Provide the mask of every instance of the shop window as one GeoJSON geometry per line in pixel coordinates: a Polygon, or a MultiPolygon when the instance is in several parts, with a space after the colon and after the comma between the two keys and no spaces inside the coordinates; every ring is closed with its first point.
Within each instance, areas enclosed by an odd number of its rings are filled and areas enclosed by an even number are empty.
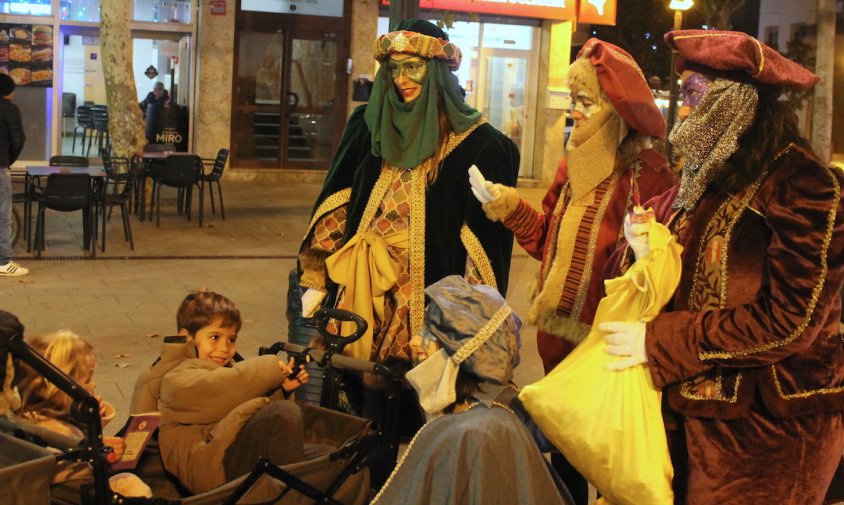
{"type": "Polygon", "coordinates": [[[241,7],[241,11],[251,11],[284,14],[341,17],[343,13],[344,4],[343,0],[311,0],[307,2],[302,2],[298,0],[242,0],[241,7]]]}
{"type": "Polygon", "coordinates": [[[51,16],[51,0],[0,0],[0,13],[4,14],[15,15],[51,16]]]}
{"type": "Polygon", "coordinates": [[[191,22],[191,0],[135,0],[134,5],[133,18],[137,21],[142,21],[164,23],[182,23],[186,24],[191,22]]]}
{"type": "Polygon", "coordinates": [[[63,20],[73,21],[100,22],[100,17],[99,12],[100,0],[61,0],[60,5],[60,18],[63,20]]]}

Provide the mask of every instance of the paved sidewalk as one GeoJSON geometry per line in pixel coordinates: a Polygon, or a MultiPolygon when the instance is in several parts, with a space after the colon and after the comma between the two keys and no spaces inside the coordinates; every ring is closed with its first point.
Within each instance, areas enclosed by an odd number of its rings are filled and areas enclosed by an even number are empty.
{"type": "MultiPolygon", "coordinates": [[[[31,270],[29,276],[18,278],[0,278],[0,307],[21,317],[30,337],[68,327],[93,344],[99,357],[95,376],[99,393],[117,407],[118,416],[105,430],[111,434],[124,423],[136,376],[160,353],[161,337],[176,332],[175,312],[186,293],[204,286],[228,296],[239,306],[244,320],[238,347],[244,356],[254,356],[260,346],[287,339],[285,311],[288,271],[295,266],[295,253],[307,226],[308,218],[320,184],[223,180],[227,220],[211,213],[207,197],[204,227],[198,228],[195,203],[192,222],[175,213],[175,195],[163,195],[161,226],[132,217],[135,251],[124,241],[118,208],[107,226],[107,249],[93,260],[82,249],[80,213],[46,212],[47,244],[41,261],[26,253],[24,244],[16,248],[17,261],[31,270]]],[[[526,288],[539,266],[515,245],[508,299],[518,314],[525,316],[527,309],[526,288]]],[[[526,327],[523,336],[522,362],[516,373],[516,381],[522,386],[543,376],[535,346],[535,328],[526,327]]],[[[542,196],[542,190],[524,189],[523,196],[536,201],[542,196]]]]}

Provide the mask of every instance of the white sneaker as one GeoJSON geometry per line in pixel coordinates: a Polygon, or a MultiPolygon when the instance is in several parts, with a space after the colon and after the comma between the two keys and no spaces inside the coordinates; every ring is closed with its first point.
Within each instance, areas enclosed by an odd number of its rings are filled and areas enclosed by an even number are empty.
{"type": "Polygon", "coordinates": [[[21,266],[13,261],[11,261],[5,265],[0,266],[0,277],[5,276],[26,276],[30,271],[26,268],[21,266]]]}

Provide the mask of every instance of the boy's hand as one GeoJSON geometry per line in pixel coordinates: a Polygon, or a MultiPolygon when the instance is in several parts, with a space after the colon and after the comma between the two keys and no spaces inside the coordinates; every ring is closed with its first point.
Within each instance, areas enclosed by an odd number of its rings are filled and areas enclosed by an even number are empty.
{"type": "Polygon", "coordinates": [[[295,364],[295,359],[291,357],[288,363],[283,362],[285,361],[278,361],[279,368],[285,378],[290,376],[293,372],[293,368],[295,364]]]}
{"type": "Polygon", "coordinates": [[[299,365],[299,370],[295,377],[286,379],[281,387],[285,390],[283,391],[289,392],[294,390],[301,386],[302,384],[306,384],[309,380],[309,376],[307,371],[303,365],[299,365]]]}

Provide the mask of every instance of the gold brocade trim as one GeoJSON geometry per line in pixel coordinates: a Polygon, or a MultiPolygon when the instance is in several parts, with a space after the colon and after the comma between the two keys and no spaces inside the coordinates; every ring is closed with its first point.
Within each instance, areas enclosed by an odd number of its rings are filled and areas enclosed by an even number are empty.
{"type": "Polygon", "coordinates": [[[584,306],[593,271],[595,250],[597,246],[598,238],[601,229],[603,217],[608,207],[621,176],[621,172],[617,171],[612,174],[610,183],[596,212],[590,235],[584,267],[576,297],[571,309],[570,316],[572,319],[579,320],[584,306]]]}
{"type": "Polygon", "coordinates": [[[756,45],[759,52],[760,64],[759,62],[758,71],[753,77],[758,77],[763,72],[765,65],[765,59],[764,52],[762,48],[761,43],[755,38],[751,36],[751,40],[753,40],[756,45]]]}
{"type": "Polygon", "coordinates": [[[450,358],[455,364],[459,365],[486,342],[489,338],[501,325],[504,321],[512,312],[512,308],[505,302],[473,337],[459,348],[450,358]]]}
{"type": "MultiPolygon", "coordinates": [[[[735,37],[735,34],[727,33],[710,33],[706,34],[702,34],[678,36],[675,36],[673,40],[678,40],[708,37],[735,37]]],[[[761,44],[757,39],[750,37],[756,45],[759,53],[760,62],[758,66],[758,72],[752,77],[758,77],[763,72],[765,65],[765,59],[763,50],[761,44]]]]}
{"type": "Polygon", "coordinates": [[[411,293],[409,305],[410,335],[420,334],[424,321],[425,299],[424,291],[425,287],[425,251],[427,172],[432,162],[430,158],[423,162],[424,170],[414,170],[412,175],[410,201],[411,214],[410,219],[410,251],[409,256],[410,266],[409,270],[411,293]]]}
{"type": "Polygon", "coordinates": [[[509,412],[514,415],[516,415],[516,413],[508,406],[498,401],[492,401],[492,406],[501,408],[509,412]]]}
{"type": "Polygon", "coordinates": [[[476,129],[483,124],[488,122],[485,117],[481,116],[476,122],[465,131],[459,134],[455,134],[454,132],[450,132],[446,141],[440,146],[439,159],[443,160],[464,140],[476,129]]]}
{"type": "Polygon", "coordinates": [[[742,374],[740,371],[736,376],[735,384],[732,396],[728,398],[723,396],[723,376],[719,369],[714,381],[714,396],[708,396],[702,395],[692,392],[692,386],[698,385],[691,381],[686,381],[681,384],[680,390],[681,396],[688,399],[697,400],[724,401],[735,404],[738,399],[738,393],[742,378],[742,374]]]}
{"type": "MultiPolygon", "coordinates": [[[[393,480],[400,470],[416,444],[417,441],[424,431],[428,428],[430,424],[437,420],[444,415],[455,415],[460,412],[455,412],[451,414],[441,414],[429,420],[418,430],[409,443],[405,451],[399,459],[391,473],[384,483],[381,488],[369,504],[370,505],[376,505],[387,490],[393,480]]],[[[492,405],[503,409],[516,416],[514,411],[509,407],[498,401],[493,401],[492,405]]],[[[481,404],[476,401],[467,405],[461,412],[466,412],[481,404]]]]}
{"type": "Polygon", "coordinates": [[[480,241],[477,237],[469,228],[465,223],[460,229],[460,235],[463,245],[472,261],[479,272],[483,283],[497,289],[497,284],[494,272],[490,261],[480,241]]]}
{"type": "Polygon", "coordinates": [[[394,478],[401,468],[414,446],[416,442],[421,435],[431,423],[437,420],[441,416],[437,416],[427,421],[417,432],[412,439],[391,473],[384,483],[379,491],[375,496],[370,503],[370,505],[375,505],[386,491],[394,478]]]}
{"type": "MultiPolygon", "coordinates": [[[[434,156],[426,159],[412,170],[410,204],[411,211],[410,224],[409,270],[411,290],[409,306],[410,335],[418,334],[421,330],[424,321],[425,255],[426,207],[427,177],[431,170],[434,156]]],[[[369,228],[389,188],[395,173],[407,170],[390,165],[387,161],[382,161],[381,172],[370,193],[367,204],[358,226],[357,233],[363,233],[369,228]]],[[[462,134],[449,133],[446,141],[441,144],[438,158],[441,162],[464,140],[478,127],[488,121],[482,117],[462,134]]]]}
{"type": "Polygon", "coordinates": [[[718,300],[718,307],[723,309],[727,302],[726,295],[728,271],[727,267],[729,247],[732,231],[742,216],[744,211],[750,207],[749,203],[757,192],[767,175],[767,171],[763,171],[741,196],[739,201],[734,197],[726,199],[719,207],[707,225],[702,234],[687,304],[691,309],[700,312],[714,307],[705,306],[701,300],[696,300],[699,295],[697,288],[698,281],[708,250],[707,245],[723,231],[723,239],[720,245],[720,257],[717,282],[718,300]],[[715,224],[721,222],[720,217],[732,213],[733,217],[728,222],[724,230],[713,230],[715,224]],[[733,209],[728,209],[731,205],[736,207],[733,209]]]}
{"type": "Polygon", "coordinates": [[[763,180],[767,174],[765,170],[756,182],[754,182],[740,203],[741,207],[741,211],[736,213],[726,228],[723,243],[721,244],[720,259],[719,304],[721,309],[725,308],[727,303],[728,263],[728,246],[731,241],[733,231],[745,209],[752,209],[750,203],[755,196],[761,186],[763,180]]]}
{"type": "Polygon", "coordinates": [[[380,176],[372,188],[366,207],[356,230],[356,234],[362,234],[371,227],[371,224],[380,205],[383,201],[395,173],[403,169],[394,167],[385,161],[383,161],[380,176]]]}
{"type": "MultiPolygon", "coordinates": [[[[837,213],[837,209],[841,199],[841,190],[837,177],[831,176],[833,189],[837,197],[833,198],[828,212],[826,233],[823,240],[820,257],[820,274],[809,301],[803,321],[798,326],[789,336],[782,340],[742,350],[729,352],[722,351],[716,352],[699,353],[699,359],[703,360],[712,359],[728,359],[763,352],[789,344],[799,337],[809,324],[820,295],[823,289],[828,271],[828,251],[831,241],[837,213]]],[[[830,168],[824,167],[828,173],[830,168]]]]}
{"type": "MultiPolygon", "coordinates": [[[[547,257],[550,251],[556,251],[559,234],[559,230],[562,224],[562,214],[565,206],[567,205],[568,193],[570,189],[570,183],[568,180],[561,190],[561,192],[556,204],[552,215],[557,217],[556,222],[556,228],[553,230],[549,230],[549,235],[551,239],[543,257],[547,257]]],[[[541,279],[547,279],[549,269],[551,268],[552,261],[546,261],[541,269],[540,276],[541,279]]],[[[540,286],[542,289],[544,286],[540,286]]]]}
{"type": "Polygon", "coordinates": [[[801,392],[787,394],[783,392],[781,384],[779,380],[775,365],[770,366],[777,393],[782,399],[789,400],[807,398],[821,394],[834,394],[844,392],[844,386],[829,388],[825,388],[809,391],[799,391],[801,392]]]}
{"type": "Polygon", "coordinates": [[[305,241],[312,231],[315,225],[324,214],[341,206],[349,202],[352,190],[351,188],[346,188],[331,195],[325,199],[322,202],[314,213],[307,230],[305,237],[303,238],[303,242],[305,241]]]}

